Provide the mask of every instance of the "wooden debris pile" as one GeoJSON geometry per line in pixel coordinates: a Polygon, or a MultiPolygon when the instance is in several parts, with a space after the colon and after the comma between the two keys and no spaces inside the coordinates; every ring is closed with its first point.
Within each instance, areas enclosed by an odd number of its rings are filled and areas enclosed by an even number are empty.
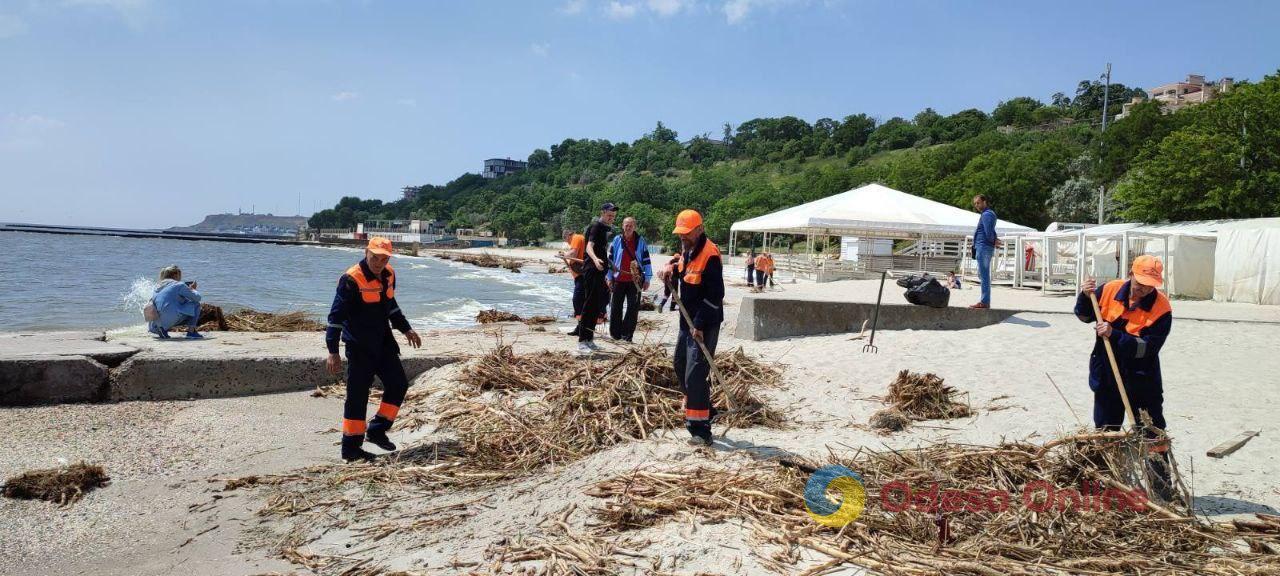
{"type": "Polygon", "coordinates": [[[481,324],[497,323],[502,322],[520,322],[524,320],[518,315],[510,312],[493,309],[481,310],[477,315],[476,321],[481,324]]]}
{"type": "Polygon", "coordinates": [[[484,268],[504,268],[513,272],[520,272],[521,268],[526,261],[517,258],[501,257],[488,253],[475,254],[462,252],[435,252],[433,256],[446,260],[461,262],[484,268]]]}
{"type": "Polygon", "coordinates": [[[783,549],[761,560],[764,565],[782,558],[798,559],[797,549],[807,549],[830,557],[827,568],[846,564],[878,572],[909,575],[964,574],[1261,574],[1280,574],[1280,516],[1256,514],[1257,520],[1211,523],[1194,517],[1184,508],[1149,501],[1132,483],[1129,458],[1145,444],[1127,433],[1083,433],[1042,444],[1014,443],[991,446],[939,444],[917,449],[878,452],[862,451],[849,458],[834,458],[824,464],[841,464],[859,474],[866,494],[864,510],[853,523],[842,528],[823,527],[807,514],[804,502],[805,485],[818,464],[785,459],[774,469],[753,466],[748,470],[698,469],[667,472],[638,471],[596,484],[587,494],[606,501],[595,510],[600,536],[605,539],[670,520],[692,516],[705,523],[739,519],[749,523],[757,540],[783,549]]]}
{"type": "Polygon", "coordinates": [[[896,431],[905,428],[913,421],[960,418],[972,415],[972,408],[967,404],[955,400],[962,393],[951,386],[945,384],[943,379],[931,373],[923,374],[902,370],[890,385],[885,400],[890,406],[872,415],[870,423],[873,429],[885,431],[896,431]]]}
{"type": "Polygon", "coordinates": [[[55,468],[28,471],[7,479],[0,490],[4,497],[19,499],[33,499],[46,500],[61,505],[68,505],[81,499],[86,492],[108,485],[110,480],[102,466],[80,462],[55,468]]]}
{"type": "MultiPolygon", "coordinates": [[[[494,351],[474,360],[458,373],[456,396],[429,410],[442,431],[453,433],[455,439],[406,448],[372,463],[314,466],[289,473],[219,480],[227,490],[258,486],[266,490],[266,505],[259,513],[284,519],[290,533],[263,542],[278,555],[306,567],[312,561],[324,563],[326,573],[346,564],[298,554],[335,522],[372,541],[393,533],[419,534],[431,531],[354,511],[386,506],[406,494],[438,494],[478,488],[531,475],[549,466],[568,463],[633,439],[643,439],[663,428],[683,427],[682,399],[668,353],[659,347],[634,347],[616,356],[586,363],[565,353],[538,352],[520,355],[500,343],[494,351]]],[[[783,416],[757,395],[761,388],[781,383],[779,372],[738,351],[723,354],[718,363],[729,381],[715,387],[714,404],[738,407],[717,420],[732,427],[782,426],[783,416]]],[[[507,557],[532,557],[545,554],[550,562],[588,563],[584,574],[612,574],[627,563],[611,556],[624,553],[613,544],[600,544],[600,549],[584,548],[585,556],[562,556],[562,542],[526,542],[508,547],[507,557]]],[[[401,414],[416,414],[431,392],[410,391],[401,414]]],[[[412,522],[423,525],[431,520],[415,515],[412,522]]],[[[338,391],[323,387],[320,395],[338,391]]]]}
{"type": "MultiPolygon", "coordinates": [[[[203,331],[225,331],[271,333],[278,332],[313,331],[324,331],[325,325],[314,320],[303,311],[293,311],[272,313],[246,308],[238,310],[231,314],[225,314],[220,307],[202,303],[198,330],[203,331]]],[[[186,331],[186,326],[174,326],[170,331],[186,331]]]]}
{"type": "Polygon", "coordinates": [[[524,319],[523,322],[528,325],[539,325],[552,324],[556,322],[556,318],[554,316],[546,315],[537,315],[524,319]]]}
{"type": "MultiPolygon", "coordinates": [[[[682,398],[668,354],[661,347],[632,347],[618,357],[587,364],[565,353],[540,353],[520,358],[503,346],[460,374],[459,381],[478,390],[544,391],[543,397],[530,401],[503,395],[493,400],[476,400],[472,392],[459,399],[440,416],[445,425],[456,430],[465,451],[477,460],[502,469],[528,471],[550,464],[567,463],[632,439],[644,439],[658,429],[683,427],[682,398]]],[[[713,389],[713,405],[738,407],[717,421],[735,428],[758,426],[781,427],[784,417],[757,396],[758,389],[778,384],[781,378],[777,371],[761,364],[738,350],[716,359],[727,381],[713,389]]]]}

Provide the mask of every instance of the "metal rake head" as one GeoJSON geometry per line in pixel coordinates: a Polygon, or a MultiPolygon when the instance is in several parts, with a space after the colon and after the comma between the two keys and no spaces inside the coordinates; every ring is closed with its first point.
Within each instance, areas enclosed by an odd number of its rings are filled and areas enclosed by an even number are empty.
{"type": "Polygon", "coordinates": [[[878,353],[878,347],[872,344],[868,343],[868,344],[864,345],[862,349],[863,353],[878,353]]]}

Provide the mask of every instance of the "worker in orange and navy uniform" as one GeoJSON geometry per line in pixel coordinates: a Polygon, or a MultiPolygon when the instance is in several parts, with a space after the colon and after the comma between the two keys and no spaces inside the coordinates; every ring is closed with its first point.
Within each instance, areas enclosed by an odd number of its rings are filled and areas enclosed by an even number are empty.
{"type": "Polygon", "coordinates": [[[362,448],[365,439],[387,451],[394,451],[397,446],[386,436],[396,417],[408,387],[408,381],[399,358],[399,347],[391,331],[392,326],[403,333],[410,345],[416,348],[421,347],[421,338],[411,327],[395,300],[396,282],[395,272],[388,263],[393,252],[392,244],[387,238],[376,237],[369,240],[363,260],[349,268],[339,279],[336,293],[329,315],[325,340],[329,353],[326,365],[329,373],[336,375],[342,372],[342,361],[339,355],[339,339],[345,343],[348,363],[346,396],[342,426],[341,456],[345,461],[370,460],[375,456],[362,448]],[[366,425],[366,406],[375,374],[383,384],[382,401],[373,419],[366,425]]]}
{"type": "MultiPolygon", "coordinates": [[[[1128,279],[1113,280],[1099,287],[1092,278],[1084,282],[1075,306],[1075,313],[1082,322],[1096,322],[1097,339],[1090,358],[1089,383],[1094,393],[1094,423],[1098,429],[1120,431],[1126,417],[1125,408],[1105,349],[1103,338],[1110,340],[1129,402],[1138,421],[1135,426],[1142,429],[1141,412],[1147,412],[1154,428],[1163,431],[1166,426],[1163,410],[1162,377],[1158,355],[1170,332],[1173,317],[1169,299],[1157,289],[1163,284],[1163,264],[1157,257],[1143,254],[1134,260],[1128,279]],[[1093,292],[1098,300],[1101,318],[1096,317],[1089,296],[1093,292]]],[[[1167,442],[1157,442],[1152,449],[1153,455],[1147,462],[1157,481],[1153,487],[1159,496],[1168,501],[1173,494],[1169,479],[1167,442]]],[[[1157,430],[1146,429],[1149,436],[1159,437],[1157,430]]]]}
{"type": "MultiPolygon", "coordinates": [[[[571,229],[565,228],[562,235],[568,249],[558,253],[559,257],[564,261],[573,279],[572,306],[575,320],[580,319],[585,298],[585,294],[582,275],[585,262],[586,239],[584,235],[575,233],[571,229]]],[[[578,329],[575,325],[575,329],[568,334],[573,337],[578,335],[578,329]]]]}
{"type": "Polygon", "coordinates": [[[680,236],[681,251],[677,259],[662,270],[662,277],[665,283],[678,283],[678,302],[682,305],[692,321],[692,326],[686,321],[682,313],[674,360],[675,373],[685,395],[685,411],[686,427],[692,437],[692,442],[709,446],[712,442],[711,424],[716,411],[712,406],[709,377],[723,316],[724,281],[720,250],[705,235],[700,214],[693,210],[683,210],[677,217],[673,233],[680,236]],[[711,357],[703,354],[698,342],[703,344],[711,357]]]}

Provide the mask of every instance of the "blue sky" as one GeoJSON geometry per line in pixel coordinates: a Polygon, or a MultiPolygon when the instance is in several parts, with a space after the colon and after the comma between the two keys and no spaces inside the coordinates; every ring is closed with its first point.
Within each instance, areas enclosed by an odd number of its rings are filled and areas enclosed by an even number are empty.
{"type": "Polygon", "coordinates": [[[493,157],[520,158],[569,136],[633,141],[660,120],[686,137],[761,116],[797,115],[810,121],[862,112],[884,119],[911,115],[928,105],[945,114],[974,106],[988,111],[1001,100],[1026,94],[1046,101],[1056,90],[1071,93],[1078,80],[1096,78],[1111,61],[1114,81],[1144,87],[1182,79],[1188,73],[1256,79],[1280,69],[1280,2],[1124,2],[761,0],[347,1],[0,0],[0,221],[147,227],[193,224],[206,214],[242,209],[287,214],[330,205],[343,195],[395,199],[401,186],[445,182],[493,157]]]}

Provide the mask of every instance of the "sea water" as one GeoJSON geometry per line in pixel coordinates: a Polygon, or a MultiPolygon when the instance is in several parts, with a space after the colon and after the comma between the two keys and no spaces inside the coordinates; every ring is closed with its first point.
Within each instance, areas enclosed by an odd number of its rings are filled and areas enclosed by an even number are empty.
{"type": "MultiPolygon", "coordinates": [[[[340,274],[362,258],[362,250],[349,248],[60,235],[0,231],[0,331],[33,330],[143,330],[141,310],[153,293],[161,267],[177,264],[183,271],[183,281],[196,281],[204,302],[230,310],[246,307],[264,311],[302,310],[320,322],[325,320],[340,274]]],[[[571,279],[568,275],[548,275],[542,266],[533,266],[520,273],[424,257],[395,256],[391,263],[397,274],[397,301],[417,330],[474,325],[476,313],[491,307],[520,314],[565,316],[570,313],[571,279]]]]}

